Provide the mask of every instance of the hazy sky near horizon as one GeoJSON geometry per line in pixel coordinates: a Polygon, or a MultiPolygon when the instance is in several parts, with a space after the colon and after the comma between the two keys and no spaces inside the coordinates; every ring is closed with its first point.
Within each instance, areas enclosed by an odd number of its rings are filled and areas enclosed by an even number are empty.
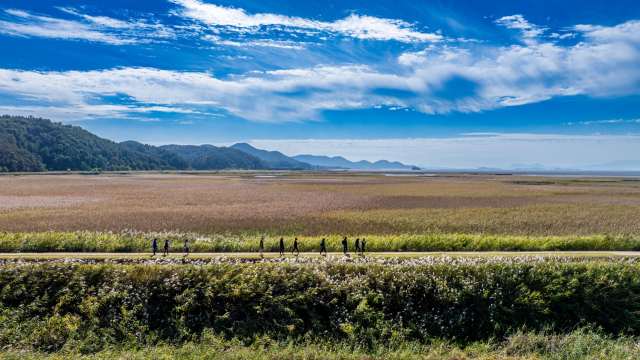
{"type": "Polygon", "coordinates": [[[636,1],[402,1],[342,1],[338,2],[169,0],[165,1],[27,1],[3,0],[0,9],[0,114],[37,116],[81,126],[99,135],[118,141],[131,139],[154,144],[231,144],[239,141],[290,155],[305,154],[343,156],[351,160],[395,160],[417,165],[454,167],[507,166],[513,163],[540,163],[550,166],[571,166],[640,159],[640,4],[636,1]]]}

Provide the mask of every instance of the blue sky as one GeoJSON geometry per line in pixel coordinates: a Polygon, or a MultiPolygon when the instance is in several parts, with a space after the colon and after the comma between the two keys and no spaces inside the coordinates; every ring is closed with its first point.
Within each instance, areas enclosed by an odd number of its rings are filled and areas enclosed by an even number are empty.
{"type": "Polygon", "coordinates": [[[555,166],[574,166],[622,160],[640,160],[640,5],[635,1],[453,1],[342,1],[338,2],[173,0],[167,1],[2,1],[0,11],[0,113],[39,116],[77,125],[116,141],[132,139],[148,143],[229,144],[242,141],[290,155],[308,153],[370,160],[387,159],[428,166],[475,167],[537,162],[555,166]]]}

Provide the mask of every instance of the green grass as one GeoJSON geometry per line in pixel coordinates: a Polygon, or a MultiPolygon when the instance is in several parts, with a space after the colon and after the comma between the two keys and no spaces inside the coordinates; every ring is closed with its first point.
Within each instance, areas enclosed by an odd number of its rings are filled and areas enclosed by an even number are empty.
{"type": "Polygon", "coordinates": [[[471,253],[443,252],[419,253],[368,253],[364,255],[356,255],[352,253],[345,255],[341,253],[330,253],[326,256],[317,254],[302,253],[298,255],[287,254],[283,257],[276,253],[264,253],[261,257],[260,253],[192,253],[188,255],[177,253],[168,256],[160,255],[154,255],[147,253],[21,253],[0,254],[0,259],[17,259],[32,260],[65,259],[69,258],[78,259],[143,259],[147,260],[178,259],[204,259],[221,258],[254,260],[267,259],[287,259],[310,258],[320,259],[331,258],[361,259],[365,257],[377,259],[417,259],[427,257],[436,257],[447,256],[453,258],[498,257],[511,257],[534,256],[553,258],[560,256],[568,258],[634,258],[640,255],[630,254],[619,254],[604,252],[493,252],[471,253]]]}
{"type": "MultiPolygon", "coordinates": [[[[182,251],[184,239],[190,239],[192,252],[258,252],[259,234],[231,235],[204,235],[192,233],[167,232],[161,233],[124,232],[116,234],[93,232],[43,232],[41,233],[0,233],[0,252],[8,253],[29,252],[150,252],[153,238],[158,238],[158,248],[162,249],[165,239],[169,239],[173,253],[182,251]]],[[[364,235],[367,241],[366,250],[370,252],[403,252],[504,251],[640,251],[640,237],[628,235],[554,236],[541,237],[527,236],[509,236],[424,233],[401,235],[364,235]]],[[[322,236],[308,237],[299,236],[300,252],[318,252],[322,236]]],[[[326,236],[328,252],[342,252],[341,236],[326,236]]],[[[268,236],[265,239],[265,252],[278,252],[278,237],[268,236]]],[[[293,239],[287,236],[285,243],[286,249],[291,250],[293,239]]],[[[354,237],[349,237],[349,249],[354,250],[354,237]]]]}
{"type": "Polygon", "coordinates": [[[31,359],[64,359],[80,357],[88,360],[97,359],[213,359],[263,359],[268,360],[291,359],[369,360],[378,359],[430,359],[435,360],[490,359],[495,360],[518,359],[634,359],[640,357],[640,350],[637,337],[613,337],[591,329],[585,328],[560,335],[532,332],[519,332],[499,342],[495,341],[474,342],[463,346],[453,343],[435,341],[428,344],[409,343],[394,347],[381,347],[372,352],[360,348],[355,344],[305,341],[301,343],[285,341],[275,341],[266,337],[257,339],[252,345],[244,344],[236,339],[230,340],[207,334],[197,341],[178,345],[161,344],[153,346],[132,347],[120,346],[109,347],[93,354],[86,354],[71,346],[52,353],[31,350],[21,351],[6,349],[0,355],[4,359],[26,360],[31,359]]]}

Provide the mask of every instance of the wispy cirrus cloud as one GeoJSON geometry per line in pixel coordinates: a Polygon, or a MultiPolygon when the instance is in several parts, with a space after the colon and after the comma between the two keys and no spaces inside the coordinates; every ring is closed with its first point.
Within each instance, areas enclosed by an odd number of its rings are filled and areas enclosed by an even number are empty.
{"type": "Polygon", "coordinates": [[[640,119],[612,119],[610,120],[603,120],[589,121],[571,122],[565,123],[568,125],[587,125],[608,124],[630,123],[640,123],[640,119]]]}
{"type": "Polygon", "coordinates": [[[23,37],[34,37],[73,40],[79,40],[102,43],[113,45],[126,45],[144,42],[149,42],[159,38],[176,38],[175,30],[160,24],[152,24],[141,21],[125,21],[103,16],[96,17],[78,13],[74,8],[59,8],[64,12],[76,16],[79,20],[70,20],[35,14],[17,9],[4,9],[4,15],[0,20],[0,34],[23,37]]]}
{"type": "Polygon", "coordinates": [[[332,33],[354,38],[388,41],[393,40],[408,43],[431,42],[441,41],[444,36],[434,33],[427,33],[416,30],[414,25],[398,19],[389,19],[363,15],[352,14],[345,18],[331,22],[314,20],[300,17],[295,17],[269,13],[249,14],[243,9],[205,3],[198,0],[169,0],[182,7],[175,11],[180,16],[200,22],[209,26],[230,31],[246,31],[252,29],[256,31],[264,27],[275,27],[280,30],[287,30],[285,28],[302,29],[314,32],[323,32],[332,33]]]}
{"type": "MultiPolygon", "coordinates": [[[[74,104],[65,104],[34,106],[22,106],[0,105],[0,113],[12,114],[26,116],[32,115],[45,117],[58,120],[72,121],[91,120],[103,118],[110,118],[129,119],[143,121],[158,121],[158,118],[150,117],[138,117],[138,115],[145,114],[202,114],[202,112],[192,109],[176,107],[162,106],[145,106],[145,104],[128,105],[106,104],[93,105],[84,103],[78,103],[74,104]]],[[[217,114],[206,114],[209,115],[219,115],[217,114]]]]}
{"type": "Polygon", "coordinates": [[[300,50],[312,45],[316,45],[315,43],[294,41],[290,40],[284,40],[262,39],[250,40],[244,39],[241,41],[235,41],[222,39],[220,36],[214,35],[206,35],[202,38],[215,44],[237,47],[269,47],[285,49],[295,49],[300,50]]]}

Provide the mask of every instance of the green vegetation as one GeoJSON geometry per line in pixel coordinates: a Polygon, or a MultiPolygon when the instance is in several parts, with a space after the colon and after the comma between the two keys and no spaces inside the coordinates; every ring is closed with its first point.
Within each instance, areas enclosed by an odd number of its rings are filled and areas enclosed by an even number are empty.
{"type": "Polygon", "coordinates": [[[624,336],[614,337],[584,328],[565,334],[557,335],[545,333],[527,332],[520,332],[510,336],[501,342],[491,341],[472,342],[464,345],[441,341],[425,344],[411,342],[394,347],[384,346],[371,350],[360,349],[357,344],[306,341],[302,342],[288,341],[275,341],[267,337],[258,338],[250,344],[244,344],[236,339],[228,340],[217,336],[205,335],[198,340],[176,345],[137,346],[118,346],[108,347],[96,353],[87,354],[72,345],[65,347],[59,351],[51,353],[35,351],[11,350],[2,354],[5,359],[66,359],[80,356],[84,359],[182,359],[186,360],[219,358],[228,359],[262,359],[266,360],[295,359],[313,360],[317,359],[330,360],[416,359],[443,360],[481,359],[492,360],[521,359],[631,359],[640,357],[640,349],[637,338],[624,336]]]}
{"type": "MultiPolygon", "coordinates": [[[[190,239],[192,252],[259,252],[259,234],[233,235],[204,235],[192,233],[168,232],[154,232],[148,233],[127,231],[115,234],[95,232],[53,232],[31,233],[0,233],[0,252],[12,253],[25,252],[147,252],[151,250],[151,244],[154,238],[158,238],[158,245],[161,249],[165,240],[169,240],[173,251],[181,251],[185,239],[190,239]]],[[[640,237],[624,235],[614,236],[604,235],[553,237],[501,236],[485,235],[444,234],[425,234],[366,236],[366,251],[371,252],[438,251],[624,251],[640,251],[640,237]]],[[[303,252],[318,252],[321,236],[299,238],[299,249],[303,252]]],[[[342,252],[341,236],[327,236],[327,251],[342,252]]],[[[278,236],[266,236],[265,241],[265,252],[279,252],[278,236]]],[[[286,249],[291,250],[293,239],[286,237],[286,249]]],[[[355,237],[349,237],[349,250],[353,251],[355,237]]]]}
{"type": "Polygon", "coordinates": [[[131,141],[120,143],[101,138],[79,127],[54,123],[47,119],[4,115],[0,119],[0,172],[80,171],[149,170],[182,170],[191,169],[202,170],[247,169],[252,170],[269,169],[273,166],[257,157],[236,149],[208,145],[200,146],[185,146],[173,145],[158,147],[131,141]]]}
{"type": "Polygon", "coordinates": [[[123,170],[156,170],[175,169],[167,161],[135,151],[126,146],[101,138],[75,126],[58,124],[42,118],[5,116],[0,117],[0,172],[58,171],[123,170]]]}
{"type": "Polygon", "coordinates": [[[269,164],[261,160],[257,157],[239,150],[225,147],[217,147],[210,145],[195,146],[191,145],[165,145],[160,148],[174,153],[184,158],[190,162],[193,169],[202,170],[235,169],[247,169],[251,170],[270,169],[269,164]]]}
{"type": "Polygon", "coordinates": [[[68,259],[42,262],[0,261],[0,348],[48,352],[69,351],[87,354],[103,351],[116,355],[119,349],[130,349],[139,357],[164,349],[178,356],[216,354],[226,348],[236,357],[249,353],[268,355],[283,349],[282,354],[295,354],[295,345],[308,354],[317,348],[336,358],[351,358],[354,353],[400,358],[445,348],[461,352],[504,352],[511,356],[522,354],[541,355],[563,351],[569,354],[637,354],[639,348],[631,344],[640,331],[640,262],[628,259],[608,259],[594,260],[559,258],[547,259],[536,257],[455,259],[440,257],[402,261],[377,259],[349,260],[340,259],[246,262],[217,259],[146,261],[142,260],[98,261],[68,259]],[[570,332],[582,327],[591,327],[595,332],[570,332]]]}
{"type": "Polygon", "coordinates": [[[135,141],[125,141],[120,143],[134,150],[163,160],[173,167],[178,170],[186,170],[190,168],[190,164],[187,160],[172,152],[155,146],[143,144],[135,141]]]}
{"type": "Polygon", "coordinates": [[[246,143],[237,143],[229,147],[235,149],[236,149],[255,156],[268,163],[272,168],[281,169],[311,169],[315,167],[307,163],[301,162],[276,151],[268,151],[254,148],[254,147],[246,143]]]}

